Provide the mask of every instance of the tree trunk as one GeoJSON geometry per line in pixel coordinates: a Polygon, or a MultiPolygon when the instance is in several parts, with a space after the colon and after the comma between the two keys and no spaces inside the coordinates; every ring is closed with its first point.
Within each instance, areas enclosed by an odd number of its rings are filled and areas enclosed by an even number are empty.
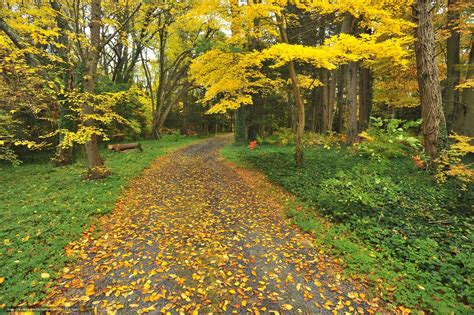
{"type": "Polygon", "coordinates": [[[236,144],[241,145],[246,144],[246,135],[245,120],[245,116],[244,105],[241,105],[235,112],[235,125],[234,140],[236,144]]]}
{"type": "Polygon", "coordinates": [[[186,92],[183,96],[182,101],[183,106],[182,119],[181,134],[184,135],[189,135],[188,116],[188,95],[187,90],[186,92]]]}
{"type": "MultiPolygon", "coordinates": [[[[85,102],[82,108],[82,114],[85,116],[94,115],[94,108],[92,103],[94,102],[93,96],[95,89],[97,78],[97,69],[100,51],[100,36],[101,0],[92,0],[91,5],[90,39],[91,44],[84,62],[84,90],[90,97],[90,102],[85,102]]],[[[106,176],[106,172],[97,172],[98,168],[104,167],[103,161],[99,153],[97,142],[97,135],[93,134],[90,139],[85,144],[85,149],[88,162],[89,176],[88,177],[92,179],[99,178],[106,176]]],[[[95,124],[94,120],[89,118],[84,123],[85,126],[89,128],[94,128],[95,124]]]]}
{"type": "Polygon", "coordinates": [[[356,141],[358,133],[357,116],[357,80],[358,64],[355,62],[350,62],[348,66],[347,77],[347,88],[348,110],[348,116],[347,137],[347,141],[350,145],[356,141]]]}
{"type": "Polygon", "coordinates": [[[370,69],[360,67],[360,73],[359,82],[359,121],[358,128],[359,132],[367,129],[369,124],[372,107],[372,74],[370,69]]]}
{"type": "MultiPolygon", "coordinates": [[[[68,25],[61,12],[61,6],[59,2],[55,1],[50,1],[50,5],[55,12],[56,16],[55,17],[57,27],[61,30],[58,42],[64,46],[59,48],[58,49],[57,54],[65,64],[61,65],[63,87],[63,91],[58,91],[59,106],[58,129],[72,131],[74,122],[74,121],[68,117],[73,114],[70,104],[65,93],[70,90],[70,72],[67,65],[69,61],[67,50],[69,46],[67,33],[68,25]]],[[[72,164],[73,160],[73,146],[64,147],[63,144],[64,135],[61,131],[59,134],[59,141],[53,161],[54,166],[62,166],[72,164]]]]}
{"type": "Polygon", "coordinates": [[[417,25],[415,32],[415,49],[417,69],[417,75],[422,115],[422,127],[424,138],[424,146],[427,153],[432,159],[436,158],[446,139],[446,123],[442,108],[441,90],[439,81],[438,70],[435,59],[435,40],[432,19],[433,8],[430,0],[418,0],[413,8],[413,13],[414,21],[417,25]]]}
{"type": "Polygon", "coordinates": [[[305,111],[303,99],[302,99],[294,65],[293,61],[289,61],[287,65],[288,67],[290,77],[292,84],[293,95],[294,95],[297,114],[297,121],[295,137],[295,162],[298,167],[301,167],[303,162],[303,136],[305,124],[305,111]]]}
{"type": "Polygon", "coordinates": [[[318,96],[318,90],[317,88],[313,88],[313,89],[311,92],[311,121],[310,130],[313,132],[317,131],[316,130],[317,110],[318,96]]]}
{"type": "MultiPolygon", "coordinates": [[[[294,156],[297,167],[301,167],[303,163],[303,136],[305,125],[305,113],[304,102],[302,98],[294,64],[295,63],[291,60],[287,62],[287,66],[291,82],[293,95],[294,97],[297,116],[297,121],[295,133],[295,156],[294,156]]],[[[283,43],[289,44],[288,36],[285,22],[284,17],[279,17],[279,24],[280,36],[283,43]]]]}
{"type": "Polygon", "coordinates": [[[167,33],[163,27],[159,32],[159,75],[156,99],[157,107],[155,115],[153,118],[152,127],[152,137],[159,139],[160,126],[159,126],[163,110],[165,105],[164,102],[164,87],[166,78],[165,65],[165,59],[166,39],[167,33]]]}
{"type": "MultiPolygon", "coordinates": [[[[462,90],[462,98],[460,106],[456,107],[459,113],[456,118],[456,130],[465,135],[473,137],[474,135],[474,88],[466,88],[462,90]]],[[[474,79],[474,33],[471,38],[471,44],[468,65],[468,69],[466,75],[466,80],[474,79]]]]}
{"type": "Polygon", "coordinates": [[[326,69],[321,69],[321,81],[323,84],[322,88],[321,86],[322,92],[322,121],[321,132],[325,134],[328,130],[330,117],[331,108],[330,110],[329,97],[329,87],[330,83],[329,78],[329,71],[326,69]]]}
{"type": "Polygon", "coordinates": [[[342,65],[339,69],[339,73],[337,83],[337,95],[338,117],[338,124],[337,129],[338,133],[342,133],[344,130],[344,121],[345,105],[344,92],[345,80],[347,76],[346,71],[347,67],[346,65],[342,65]]]}
{"type": "Polygon", "coordinates": [[[457,28],[459,25],[459,12],[455,5],[460,1],[456,0],[448,0],[448,11],[447,16],[448,20],[447,25],[451,36],[447,39],[447,76],[444,88],[444,110],[448,131],[452,130],[456,112],[455,108],[461,104],[459,104],[460,98],[459,91],[454,88],[459,85],[460,79],[460,71],[456,68],[460,63],[460,35],[457,28]]]}
{"type": "Polygon", "coordinates": [[[328,97],[328,126],[327,131],[332,132],[333,130],[334,109],[335,98],[335,94],[337,81],[337,71],[334,70],[329,73],[331,74],[330,79],[328,97]]]}
{"type": "MultiPolygon", "coordinates": [[[[346,67],[346,82],[347,104],[347,112],[348,116],[347,127],[347,142],[352,143],[356,140],[357,136],[357,128],[358,130],[357,121],[357,76],[358,64],[354,62],[350,62],[346,67]]],[[[341,28],[341,33],[351,33],[352,25],[354,21],[353,17],[350,13],[346,13],[341,28]]]]}

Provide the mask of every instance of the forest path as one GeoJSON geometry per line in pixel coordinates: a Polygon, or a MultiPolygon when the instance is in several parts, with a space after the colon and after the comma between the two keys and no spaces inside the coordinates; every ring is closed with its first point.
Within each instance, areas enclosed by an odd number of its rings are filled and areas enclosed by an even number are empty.
{"type": "Polygon", "coordinates": [[[158,159],[135,180],[117,204],[112,214],[103,217],[79,240],[68,247],[67,252],[79,255],[78,262],[64,269],[65,273],[57,283],[44,305],[79,308],[88,311],[116,311],[126,314],[138,312],[207,313],[228,313],[313,314],[318,313],[369,312],[377,307],[375,302],[367,302],[365,295],[338,275],[338,266],[311,244],[312,240],[285,218],[282,205],[275,201],[266,187],[267,183],[253,177],[251,172],[242,173],[223,161],[218,152],[229,139],[225,137],[216,137],[189,146],[158,159]]]}

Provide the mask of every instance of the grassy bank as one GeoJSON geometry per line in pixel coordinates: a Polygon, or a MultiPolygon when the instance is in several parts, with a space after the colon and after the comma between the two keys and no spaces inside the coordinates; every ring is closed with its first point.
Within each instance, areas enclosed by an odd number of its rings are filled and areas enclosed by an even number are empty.
{"type": "Polygon", "coordinates": [[[12,306],[21,303],[33,303],[42,297],[46,285],[64,265],[67,259],[64,255],[64,247],[71,241],[78,238],[93,216],[110,212],[121,191],[133,177],[137,176],[155,158],[163,155],[169,150],[178,148],[197,140],[197,138],[180,138],[177,142],[175,136],[165,137],[158,141],[142,141],[143,152],[118,153],[107,151],[101,152],[106,160],[106,165],[112,170],[112,175],[104,180],[96,181],[83,181],[84,161],[80,160],[75,164],[60,168],[53,168],[50,163],[32,164],[25,164],[18,167],[4,166],[0,168],[0,239],[0,305],[12,306]]]}
{"type": "Polygon", "coordinates": [[[228,160],[261,170],[274,182],[289,190],[305,205],[303,209],[290,204],[287,212],[303,230],[314,233],[321,247],[342,258],[348,274],[364,276],[388,301],[414,309],[429,310],[436,313],[469,313],[474,302],[472,279],[474,269],[472,233],[473,224],[471,207],[473,199],[472,187],[466,191],[461,191],[454,181],[439,185],[428,172],[417,168],[411,159],[401,158],[379,161],[357,156],[343,148],[335,149],[316,147],[306,150],[304,166],[300,169],[294,167],[292,146],[263,145],[252,151],[245,147],[227,146],[222,153],[228,160]],[[324,221],[331,223],[328,228],[324,221]]]}

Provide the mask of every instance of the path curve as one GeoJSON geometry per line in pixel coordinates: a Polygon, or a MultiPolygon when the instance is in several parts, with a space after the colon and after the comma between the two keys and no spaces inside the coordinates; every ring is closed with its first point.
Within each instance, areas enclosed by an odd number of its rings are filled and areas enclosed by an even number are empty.
{"type": "Polygon", "coordinates": [[[337,266],[312,245],[312,240],[284,217],[282,208],[266,191],[256,187],[220,158],[218,152],[228,141],[229,137],[216,137],[189,146],[158,159],[135,180],[117,204],[112,214],[105,216],[79,240],[67,247],[67,253],[80,256],[76,263],[64,269],[64,275],[56,284],[44,305],[104,311],[117,311],[124,314],[169,312],[174,313],[251,313],[296,314],[373,312],[377,303],[367,301],[366,296],[338,275],[337,266]]]}

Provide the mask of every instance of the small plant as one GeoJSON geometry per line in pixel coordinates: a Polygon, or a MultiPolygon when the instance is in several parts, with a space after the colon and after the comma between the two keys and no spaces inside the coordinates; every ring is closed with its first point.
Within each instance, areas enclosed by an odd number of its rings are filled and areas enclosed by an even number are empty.
{"type": "Polygon", "coordinates": [[[249,148],[250,150],[254,150],[257,146],[257,141],[255,140],[251,141],[249,144],[249,148]]]}
{"type": "Polygon", "coordinates": [[[97,167],[89,168],[84,175],[84,179],[89,180],[93,180],[102,179],[108,177],[111,173],[109,169],[105,166],[95,166],[97,167]]]}
{"type": "Polygon", "coordinates": [[[294,144],[294,133],[292,129],[290,128],[279,128],[275,133],[275,134],[278,138],[277,139],[277,143],[281,145],[289,145],[294,144]]]}
{"type": "Polygon", "coordinates": [[[318,133],[312,132],[308,132],[303,135],[303,140],[304,144],[306,147],[310,147],[320,145],[327,149],[329,149],[336,146],[339,146],[341,142],[341,139],[339,135],[333,132],[325,134],[318,133]]]}

